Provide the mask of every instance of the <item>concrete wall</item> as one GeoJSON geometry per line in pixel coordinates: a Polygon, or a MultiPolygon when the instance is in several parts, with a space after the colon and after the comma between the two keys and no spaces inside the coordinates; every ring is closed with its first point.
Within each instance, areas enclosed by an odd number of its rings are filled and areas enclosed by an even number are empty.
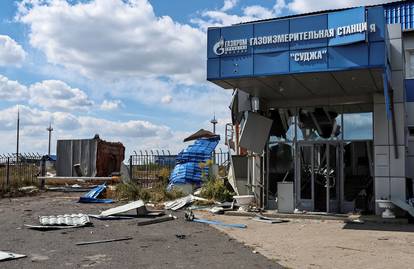
{"type": "MultiPolygon", "coordinates": [[[[405,61],[401,28],[400,24],[387,25],[388,34],[386,38],[389,44],[389,50],[391,69],[391,85],[394,92],[394,103],[397,139],[394,144],[392,121],[387,119],[385,100],[384,96],[381,94],[374,96],[374,141],[375,163],[375,199],[395,199],[406,200],[406,189],[405,185],[406,177],[406,165],[407,149],[406,145],[407,137],[407,120],[405,99],[404,82],[405,73],[404,70],[405,61]],[[398,158],[396,158],[395,147],[398,151],[398,158]]],[[[382,212],[377,206],[376,213],[379,214],[382,212]]]]}

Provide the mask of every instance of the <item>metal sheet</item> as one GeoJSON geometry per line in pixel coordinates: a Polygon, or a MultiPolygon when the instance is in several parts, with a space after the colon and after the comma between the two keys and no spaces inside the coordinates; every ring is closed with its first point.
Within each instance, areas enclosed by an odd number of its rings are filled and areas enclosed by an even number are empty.
{"type": "Polygon", "coordinates": [[[67,214],[63,215],[40,216],[38,221],[42,224],[40,225],[48,226],[59,225],[72,226],[76,226],[85,225],[91,222],[88,215],[84,214],[67,214]]]}
{"type": "Polygon", "coordinates": [[[118,214],[130,211],[131,210],[137,209],[141,207],[145,207],[145,205],[143,201],[141,200],[140,200],[130,203],[117,207],[106,210],[101,212],[100,216],[104,216],[104,217],[118,214]]]}
{"type": "Polygon", "coordinates": [[[9,260],[22,258],[27,256],[26,255],[13,253],[9,252],[0,251],[0,261],[4,261],[9,260]]]}
{"type": "Polygon", "coordinates": [[[259,154],[263,152],[264,148],[269,136],[270,131],[273,121],[270,119],[253,112],[249,112],[245,123],[242,130],[240,140],[240,146],[247,149],[259,154]]]}

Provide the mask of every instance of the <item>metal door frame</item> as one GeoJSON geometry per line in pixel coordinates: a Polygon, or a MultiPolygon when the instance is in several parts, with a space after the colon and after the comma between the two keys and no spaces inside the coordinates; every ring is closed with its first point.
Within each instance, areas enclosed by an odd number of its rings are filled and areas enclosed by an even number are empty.
{"type": "Polygon", "coordinates": [[[311,147],[311,165],[313,169],[315,165],[315,145],[326,145],[327,163],[329,169],[329,161],[330,147],[335,145],[336,153],[336,180],[335,184],[336,192],[336,199],[331,201],[330,196],[330,190],[329,186],[326,186],[327,195],[326,204],[327,214],[331,211],[331,204],[337,204],[335,211],[342,212],[343,189],[344,167],[343,163],[344,153],[344,141],[338,141],[328,140],[329,141],[320,140],[318,141],[299,141],[295,143],[297,143],[295,155],[296,155],[295,159],[297,160],[295,167],[295,177],[296,205],[304,202],[308,204],[310,203],[310,208],[307,209],[313,211],[315,210],[315,186],[314,188],[315,180],[314,171],[312,171],[311,178],[311,199],[301,199],[301,161],[299,157],[301,148],[306,147],[311,147]]]}

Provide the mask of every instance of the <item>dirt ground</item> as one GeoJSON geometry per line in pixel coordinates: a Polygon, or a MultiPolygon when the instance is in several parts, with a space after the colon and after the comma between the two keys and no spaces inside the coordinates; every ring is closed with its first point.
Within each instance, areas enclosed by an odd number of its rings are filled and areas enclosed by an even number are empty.
{"type": "Polygon", "coordinates": [[[137,219],[129,220],[114,220],[108,221],[92,220],[95,226],[65,230],[41,232],[25,228],[23,224],[38,224],[37,216],[42,215],[72,213],[82,213],[97,214],[102,210],[119,205],[82,204],[76,203],[80,194],[47,193],[40,196],[0,200],[0,250],[24,254],[29,257],[17,260],[0,262],[0,268],[91,268],[240,268],[283,268],[275,262],[259,254],[253,253],[252,249],[247,247],[217,230],[204,224],[187,222],[183,219],[183,213],[173,213],[180,218],[173,221],[145,226],[137,226],[137,219]],[[93,245],[77,246],[75,242],[127,237],[132,236],[133,240],[93,245]],[[179,239],[175,235],[185,235],[185,239],[179,239]]]}
{"type": "Polygon", "coordinates": [[[197,215],[211,219],[220,220],[230,223],[243,223],[248,225],[248,229],[240,230],[216,227],[238,241],[252,247],[265,256],[278,262],[283,266],[300,269],[309,268],[373,268],[377,269],[382,268],[414,268],[414,225],[382,224],[347,224],[337,221],[305,220],[301,219],[291,220],[287,223],[277,224],[268,224],[256,222],[247,217],[221,216],[216,216],[206,213],[197,212],[197,215]]]}

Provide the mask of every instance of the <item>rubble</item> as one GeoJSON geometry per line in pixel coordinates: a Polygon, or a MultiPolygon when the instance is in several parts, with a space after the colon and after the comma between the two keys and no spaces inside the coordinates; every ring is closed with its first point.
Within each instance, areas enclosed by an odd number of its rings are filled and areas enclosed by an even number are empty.
{"type": "Polygon", "coordinates": [[[202,201],[207,202],[210,200],[195,196],[190,194],[190,195],[171,201],[165,202],[164,205],[166,210],[171,210],[175,211],[180,209],[194,202],[195,201],[202,201]]]}
{"type": "Polygon", "coordinates": [[[112,203],[115,202],[111,199],[101,199],[97,198],[107,189],[106,184],[102,184],[94,188],[84,195],[80,197],[79,202],[80,203],[112,203]]]}
{"type": "Polygon", "coordinates": [[[247,228],[247,225],[245,224],[230,224],[224,223],[220,221],[216,221],[204,219],[200,219],[196,217],[195,216],[191,210],[190,210],[185,213],[185,219],[188,221],[196,222],[201,223],[220,226],[232,228],[247,228]]]}

